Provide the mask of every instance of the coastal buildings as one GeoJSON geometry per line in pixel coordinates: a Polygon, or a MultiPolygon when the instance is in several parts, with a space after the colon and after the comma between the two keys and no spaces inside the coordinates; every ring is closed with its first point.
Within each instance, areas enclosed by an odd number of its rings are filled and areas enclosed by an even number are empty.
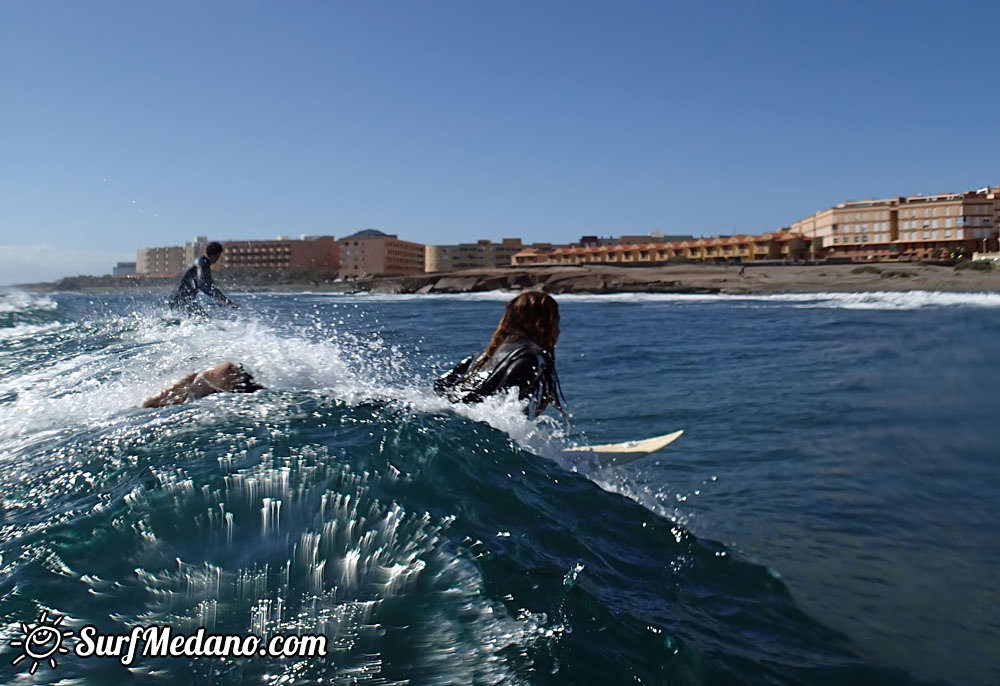
{"type": "Polygon", "coordinates": [[[753,236],[742,235],[663,242],[568,246],[550,250],[526,249],[514,255],[511,262],[515,266],[542,265],[564,265],[594,263],[601,264],[653,264],[679,260],[712,263],[747,262],[769,260],[806,260],[810,242],[804,237],[787,229],[783,229],[776,232],[753,236]]]}
{"type": "Polygon", "coordinates": [[[510,267],[513,256],[528,247],[538,249],[554,249],[554,245],[547,243],[537,243],[530,246],[524,246],[520,238],[503,238],[500,244],[486,240],[479,240],[475,243],[463,243],[455,245],[425,245],[425,256],[424,271],[428,273],[465,269],[510,267]]]}
{"type": "Polygon", "coordinates": [[[398,275],[424,272],[425,250],[424,245],[401,240],[395,235],[389,235],[375,229],[366,229],[339,240],[340,254],[340,266],[339,277],[346,279],[356,279],[361,277],[379,275],[398,275]]]}
{"type": "MultiPolygon", "coordinates": [[[[498,243],[487,240],[451,245],[421,245],[370,228],[337,240],[331,236],[223,241],[225,250],[217,269],[279,270],[301,268],[337,271],[340,278],[353,279],[379,275],[398,275],[508,266],[599,264],[649,265],[674,261],[713,263],[743,263],[767,261],[905,261],[999,253],[998,232],[1000,225],[1000,185],[965,192],[846,201],[816,212],[784,228],[761,234],[698,238],[688,235],[664,236],[662,232],[613,238],[584,235],[576,245],[524,244],[520,238],[504,238],[498,243]]],[[[139,275],[176,275],[203,253],[209,238],[199,235],[182,247],[143,248],[138,251],[135,272],[139,275]]]]}
{"type": "Polygon", "coordinates": [[[224,250],[216,269],[255,269],[266,270],[289,269],[322,269],[336,272],[339,267],[340,246],[333,236],[303,237],[299,239],[280,237],[274,240],[232,240],[222,242],[224,250]]]}
{"type": "Polygon", "coordinates": [[[811,255],[818,259],[836,257],[854,261],[931,259],[956,253],[969,254],[996,246],[996,235],[1000,210],[1000,186],[972,191],[925,196],[921,195],[845,202],[813,214],[792,224],[791,229],[811,240],[811,255]]]}
{"type": "MultiPolygon", "coordinates": [[[[223,255],[215,266],[215,270],[238,269],[323,269],[335,271],[339,268],[339,245],[333,236],[303,237],[299,239],[280,237],[274,240],[232,240],[220,241],[224,248],[223,255]]],[[[206,236],[198,236],[183,246],[141,249],[137,251],[136,274],[146,276],[173,276],[179,274],[199,256],[203,254],[209,241],[206,236]]]]}
{"type": "Polygon", "coordinates": [[[623,244],[668,243],[677,243],[685,241],[695,240],[695,237],[691,235],[664,235],[662,231],[653,231],[648,234],[642,235],[623,235],[617,238],[612,237],[604,238],[593,236],[585,236],[580,238],[580,245],[585,246],[593,246],[623,244]]]}
{"type": "Polygon", "coordinates": [[[135,275],[136,271],[136,262],[118,262],[112,271],[112,277],[119,278],[135,275]]]}
{"type": "Polygon", "coordinates": [[[195,258],[203,253],[208,241],[207,237],[198,236],[192,241],[187,243],[183,246],[175,246],[152,248],[145,248],[137,250],[137,260],[134,274],[141,276],[173,276],[178,274],[193,262],[195,258]]]}
{"type": "Polygon", "coordinates": [[[171,276],[179,273],[185,264],[184,257],[184,248],[179,246],[145,248],[137,250],[136,273],[145,276],[171,276]]]}

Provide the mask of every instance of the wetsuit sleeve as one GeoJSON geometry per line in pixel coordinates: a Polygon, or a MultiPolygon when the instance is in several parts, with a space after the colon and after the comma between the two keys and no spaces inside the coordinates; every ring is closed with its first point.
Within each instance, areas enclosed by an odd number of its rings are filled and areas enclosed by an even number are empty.
{"type": "Polygon", "coordinates": [[[210,264],[207,258],[203,256],[196,261],[197,272],[196,279],[199,290],[218,300],[222,300],[227,303],[231,302],[227,296],[215,285],[211,272],[210,264]]]}
{"type": "Polygon", "coordinates": [[[518,399],[529,400],[527,410],[529,416],[536,417],[542,413],[551,402],[562,413],[558,379],[556,375],[554,359],[545,353],[519,354],[508,364],[497,370],[499,378],[490,380],[490,385],[499,390],[515,387],[519,389],[518,399]]]}
{"type": "Polygon", "coordinates": [[[506,359],[484,378],[476,378],[473,389],[462,389],[455,399],[461,402],[479,402],[492,395],[504,392],[511,388],[517,388],[519,400],[529,399],[528,415],[536,416],[543,410],[548,402],[543,393],[545,373],[547,366],[545,356],[528,352],[517,353],[506,359]]]}
{"type": "Polygon", "coordinates": [[[532,395],[538,384],[544,368],[544,358],[540,355],[520,355],[500,370],[501,374],[492,382],[498,390],[511,388],[516,386],[519,390],[519,399],[525,399],[532,395]]]}
{"type": "Polygon", "coordinates": [[[467,374],[468,370],[476,356],[475,355],[467,357],[463,360],[450,371],[434,381],[433,387],[435,392],[439,395],[449,395],[457,385],[467,374]]]}

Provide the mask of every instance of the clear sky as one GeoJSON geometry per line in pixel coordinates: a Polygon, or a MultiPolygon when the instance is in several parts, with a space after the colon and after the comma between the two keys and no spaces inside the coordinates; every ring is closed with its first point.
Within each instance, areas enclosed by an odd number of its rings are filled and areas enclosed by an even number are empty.
{"type": "Polygon", "coordinates": [[[1000,3],[838,2],[735,0],[731,2],[460,0],[240,2],[0,0],[0,284],[109,272],[116,260],[133,260],[139,247],[182,244],[198,234],[220,239],[351,233],[371,227],[425,244],[507,237],[567,243],[587,234],[687,233],[697,235],[766,232],[846,199],[967,190],[1000,183],[1000,91],[998,87],[1000,3]]]}

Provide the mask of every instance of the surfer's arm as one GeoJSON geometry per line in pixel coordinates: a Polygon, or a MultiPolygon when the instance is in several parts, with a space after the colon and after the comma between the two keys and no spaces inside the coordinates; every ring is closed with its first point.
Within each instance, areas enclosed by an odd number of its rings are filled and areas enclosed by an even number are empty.
{"type": "Polygon", "coordinates": [[[155,408],[178,404],[185,402],[189,397],[192,385],[196,381],[197,374],[192,373],[186,376],[178,382],[144,401],[142,407],[147,408],[155,408]]]}
{"type": "Polygon", "coordinates": [[[196,263],[197,267],[196,281],[200,290],[214,299],[221,304],[235,305],[232,301],[215,285],[207,258],[202,257],[198,259],[196,263]]]}
{"type": "Polygon", "coordinates": [[[546,367],[546,360],[542,355],[532,354],[530,355],[519,355],[504,368],[504,376],[498,380],[498,388],[505,389],[517,387],[519,391],[518,396],[520,400],[529,399],[529,415],[537,416],[545,409],[549,400],[542,391],[543,379],[546,367]]]}
{"type": "Polygon", "coordinates": [[[464,359],[450,371],[436,379],[433,384],[434,391],[439,395],[449,395],[459,382],[467,375],[469,368],[476,356],[474,355],[464,359]]]}
{"type": "Polygon", "coordinates": [[[528,400],[527,412],[530,417],[537,417],[552,403],[561,413],[563,411],[559,397],[558,383],[556,379],[554,360],[546,354],[535,353],[518,355],[502,368],[503,376],[495,381],[496,387],[501,390],[515,387],[519,389],[518,396],[520,400],[528,400]]]}

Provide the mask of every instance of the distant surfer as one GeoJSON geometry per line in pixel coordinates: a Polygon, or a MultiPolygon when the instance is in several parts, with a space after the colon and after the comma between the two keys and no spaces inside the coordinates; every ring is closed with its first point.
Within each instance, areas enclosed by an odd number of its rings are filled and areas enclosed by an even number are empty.
{"type": "Polygon", "coordinates": [[[142,407],[151,408],[179,404],[191,399],[195,399],[219,392],[251,393],[264,388],[255,381],[252,375],[239,366],[231,362],[224,362],[211,369],[198,373],[189,374],[176,383],[144,401],[142,407]]]}
{"type": "Polygon", "coordinates": [[[171,309],[178,310],[191,314],[206,315],[205,311],[196,303],[197,292],[201,291],[214,299],[218,305],[227,305],[234,308],[239,306],[230,300],[214,283],[210,267],[217,262],[223,253],[223,246],[217,242],[211,242],[206,247],[204,255],[198,257],[183,275],[177,289],[172,295],[169,302],[171,309]]]}
{"type": "Polygon", "coordinates": [[[435,381],[433,390],[455,402],[473,403],[517,387],[519,400],[528,400],[526,411],[530,417],[538,417],[550,403],[564,415],[562,393],[556,372],[554,349],[559,333],[559,313],[556,301],[545,293],[530,291],[517,296],[507,304],[503,315],[485,351],[462,360],[455,368],[435,381]]]}

